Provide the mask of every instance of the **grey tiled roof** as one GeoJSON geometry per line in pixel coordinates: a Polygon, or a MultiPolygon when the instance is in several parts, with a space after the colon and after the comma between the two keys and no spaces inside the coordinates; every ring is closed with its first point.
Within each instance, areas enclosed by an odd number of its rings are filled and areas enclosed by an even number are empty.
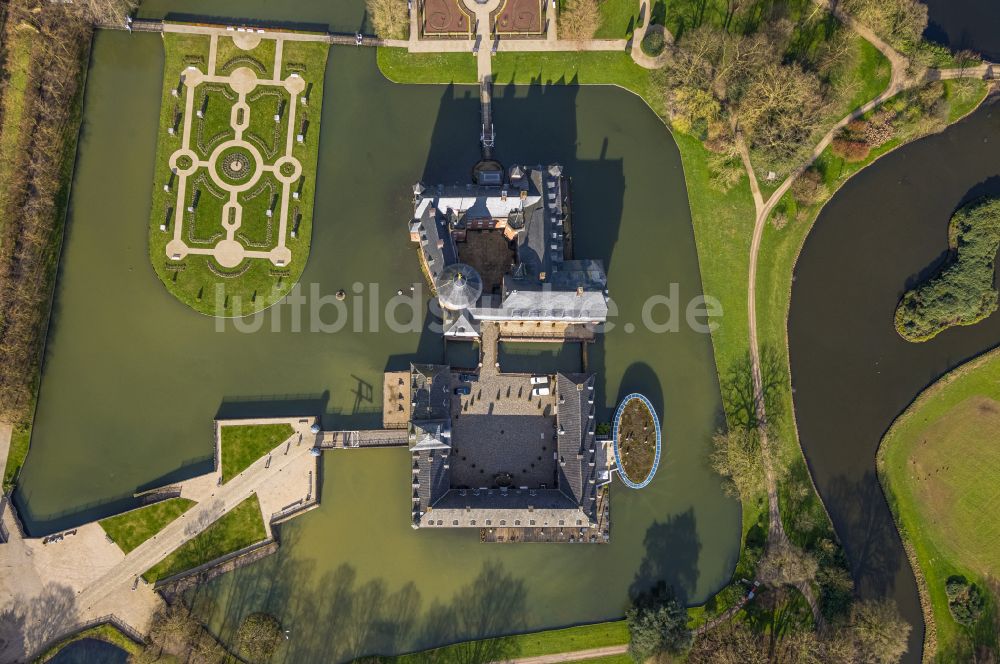
{"type": "Polygon", "coordinates": [[[594,376],[581,374],[560,374],[556,377],[558,449],[559,459],[558,485],[560,490],[590,515],[595,504],[598,457],[598,447],[594,435],[595,419],[594,376]]]}
{"type": "Polygon", "coordinates": [[[461,527],[517,527],[590,526],[590,517],[582,512],[577,504],[560,491],[553,489],[526,490],[510,489],[505,492],[499,489],[483,490],[463,490],[453,489],[448,491],[432,504],[432,509],[426,512],[422,521],[422,526],[461,527]]]}
{"type": "Polygon", "coordinates": [[[411,420],[437,420],[450,418],[450,368],[446,365],[420,364],[411,364],[411,401],[412,399],[411,420]]]}

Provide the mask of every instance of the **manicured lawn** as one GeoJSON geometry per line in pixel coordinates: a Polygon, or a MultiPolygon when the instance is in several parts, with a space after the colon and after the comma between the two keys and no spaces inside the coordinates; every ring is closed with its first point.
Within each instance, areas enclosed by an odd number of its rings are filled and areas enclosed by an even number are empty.
{"type": "Polygon", "coordinates": [[[630,37],[637,23],[640,6],[640,0],[600,0],[599,5],[601,17],[601,22],[594,38],[619,39],[625,39],[630,37]]]}
{"type": "Polygon", "coordinates": [[[193,500],[178,497],[170,499],[103,520],[98,522],[110,538],[127,554],[154,535],[196,504],[193,500]]]}
{"type": "Polygon", "coordinates": [[[292,435],[293,429],[289,424],[264,424],[262,425],[227,425],[221,427],[221,462],[223,483],[227,482],[292,435]]]}
{"type": "Polygon", "coordinates": [[[932,608],[932,627],[936,627],[939,655],[949,655],[969,639],[966,630],[953,620],[948,608],[944,582],[950,575],[963,575],[986,591],[985,579],[1000,576],[1000,521],[994,516],[1000,500],[1000,448],[996,443],[996,433],[1000,428],[1000,352],[993,351],[956,369],[926,390],[896,421],[882,440],[877,457],[879,476],[909,552],[914,557],[932,608]]]}
{"type": "MultiPolygon", "coordinates": [[[[529,657],[626,644],[630,638],[625,620],[611,622],[600,623],[512,636],[504,637],[510,656],[529,657]]],[[[413,664],[417,662],[440,661],[462,661],[459,657],[462,653],[468,653],[470,641],[453,645],[396,657],[380,658],[378,661],[395,664],[413,664]]],[[[604,658],[615,663],[621,661],[619,657],[604,658]]]]}
{"type": "Polygon", "coordinates": [[[377,60],[380,71],[390,81],[401,83],[429,83],[433,84],[452,83],[476,84],[477,80],[476,60],[468,53],[427,53],[411,54],[404,48],[379,47],[377,54],[377,60]]]}
{"type": "Polygon", "coordinates": [[[198,535],[177,549],[155,566],[143,574],[143,578],[151,583],[208,562],[227,554],[265,539],[266,535],[260,505],[257,496],[253,494],[198,535]]]}
{"type": "MultiPolygon", "coordinates": [[[[164,35],[165,61],[157,155],[149,232],[151,265],[170,292],[197,311],[211,315],[244,315],[266,308],[283,297],[298,281],[309,255],[317,165],[323,88],[328,46],[321,43],[289,41],[284,45],[280,75],[283,79],[295,71],[305,79],[307,104],[296,103],[294,132],[303,132],[304,143],[293,142],[292,155],[302,163],[302,178],[292,188],[299,191],[299,200],[290,199],[285,245],[293,254],[290,263],[281,267],[264,258],[246,259],[234,268],[224,268],[207,256],[188,255],[180,262],[168,259],[165,248],[174,235],[173,213],[177,205],[176,182],[169,192],[163,190],[171,174],[167,165],[170,155],[181,146],[183,119],[172,137],[167,131],[184,108],[185,87],[177,98],[170,92],[178,86],[180,73],[189,65],[206,71],[211,40],[206,36],[169,33],[164,35]],[[167,232],[159,228],[169,218],[167,232]]],[[[250,123],[243,136],[260,150],[268,165],[284,153],[289,119],[289,95],[282,87],[260,86],[246,96],[250,109],[250,123]]],[[[244,211],[236,239],[249,250],[269,250],[278,244],[279,205],[271,202],[282,193],[277,181],[268,175],[237,198],[244,211]],[[265,210],[275,204],[273,217],[265,217],[265,210]]],[[[188,179],[185,205],[190,205],[196,188],[201,193],[195,212],[185,212],[182,238],[189,247],[210,247],[225,236],[220,220],[228,195],[209,178],[206,169],[200,169],[188,179]]],[[[235,136],[230,124],[230,110],[237,97],[228,85],[202,83],[196,90],[195,112],[206,98],[204,118],[192,118],[190,147],[204,160],[219,143],[235,136]]],[[[260,78],[270,78],[274,75],[275,41],[266,38],[255,48],[245,52],[236,47],[229,36],[219,38],[216,61],[218,73],[229,73],[238,67],[250,68],[260,78]]]]}

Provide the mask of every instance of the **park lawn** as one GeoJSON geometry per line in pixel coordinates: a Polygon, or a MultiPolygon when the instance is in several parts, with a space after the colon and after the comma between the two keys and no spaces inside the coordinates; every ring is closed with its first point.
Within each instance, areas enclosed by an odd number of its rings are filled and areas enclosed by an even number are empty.
{"type": "Polygon", "coordinates": [[[377,63],[382,74],[389,80],[396,83],[459,84],[475,84],[477,80],[476,60],[468,53],[427,53],[411,54],[404,48],[379,47],[377,51],[377,63]]]}
{"type": "MultiPolygon", "coordinates": [[[[181,261],[172,261],[166,257],[166,246],[173,236],[172,211],[176,205],[176,188],[163,191],[170,174],[167,164],[170,156],[181,144],[181,130],[173,137],[167,133],[176,112],[183,109],[184,96],[174,98],[170,92],[179,84],[179,73],[190,64],[206,71],[210,44],[208,36],[167,33],[163,35],[165,54],[162,100],[149,230],[150,261],[155,271],[169,291],[182,302],[202,313],[218,316],[246,315],[266,308],[283,298],[300,278],[309,254],[317,173],[319,134],[328,46],[318,42],[285,42],[283,52],[281,76],[288,76],[293,70],[305,78],[308,104],[296,104],[296,133],[305,127],[303,144],[293,143],[292,153],[302,164],[300,199],[289,201],[289,230],[297,229],[296,238],[286,237],[285,244],[293,254],[289,265],[278,267],[266,259],[246,259],[236,268],[225,270],[208,256],[189,255],[181,261]],[[169,216],[168,231],[161,231],[160,226],[169,216]]],[[[238,51],[229,37],[222,37],[217,50],[217,67],[232,61],[234,69],[239,62],[259,73],[262,66],[273,76],[274,41],[267,39],[251,51],[238,51]],[[249,67],[247,58],[261,63],[249,67]]],[[[198,153],[198,127],[209,138],[228,129],[230,101],[224,92],[210,92],[210,101],[204,120],[193,118],[191,146],[198,153]]],[[[199,204],[201,224],[185,221],[185,240],[190,244],[190,232],[197,230],[200,237],[223,233],[222,225],[214,222],[228,196],[218,197],[211,193],[217,186],[205,184],[199,204]]],[[[274,115],[275,96],[254,94],[276,88],[259,88],[247,96],[252,111],[270,118],[274,115]]],[[[251,213],[244,215],[244,226],[240,229],[241,242],[259,241],[266,228],[253,231],[250,221],[263,228],[267,225],[251,213]]],[[[278,220],[275,215],[268,247],[275,246],[278,220]]],[[[235,94],[226,85],[202,84],[225,90],[235,99],[235,94]]],[[[190,185],[205,171],[200,171],[189,179],[189,198],[194,189],[190,185]]],[[[240,203],[248,203],[250,191],[241,195],[240,203]]],[[[259,197],[257,208],[266,203],[265,197],[259,197]]]]}
{"type": "Polygon", "coordinates": [[[52,660],[65,648],[74,642],[86,639],[95,639],[109,643],[120,648],[133,657],[138,656],[143,650],[143,645],[138,643],[121,631],[111,623],[104,623],[80,631],[57,642],[34,660],[34,664],[43,664],[52,660]]]}
{"type": "Polygon", "coordinates": [[[290,424],[263,424],[259,425],[221,425],[221,463],[223,484],[230,480],[291,436],[294,431],[290,424]]]}
{"type": "Polygon", "coordinates": [[[178,497],[166,500],[99,521],[100,525],[111,539],[127,554],[160,531],[196,504],[195,501],[178,497]]]}
{"type": "Polygon", "coordinates": [[[224,515],[195,537],[178,548],[142,575],[144,579],[151,583],[193,568],[263,540],[267,537],[257,494],[253,494],[232,510],[224,515]]]}
{"type": "MultiPolygon", "coordinates": [[[[986,579],[1000,576],[1000,522],[995,517],[996,505],[1000,503],[1000,447],[996,446],[995,433],[1000,427],[1000,351],[994,350],[953,370],[922,393],[894,423],[881,442],[877,457],[877,471],[918,578],[924,600],[929,597],[928,634],[936,632],[939,656],[968,652],[969,633],[951,617],[944,586],[949,575],[962,575],[988,592],[986,579]]],[[[988,645],[996,647],[996,633],[988,645]]]]}
{"type": "MultiPolygon", "coordinates": [[[[513,657],[530,657],[610,646],[627,644],[629,639],[628,629],[625,620],[615,621],[502,637],[509,648],[509,654],[513,657]]],[[[378,661],[388,664],[414,664],[418,662],[439,661],[457,661],[456,657],[469,651],[469,644],[474,642],[460,643],[424,651],[393,657],[378,658],[378,661]]]]}
{"type": "Polygon", "coordinates": [[[637,25],[641,0],[600,0],[599,5],[601,22],[594,36],[599,39],[626,39],[631,37],[634,29],[637,25]]]}

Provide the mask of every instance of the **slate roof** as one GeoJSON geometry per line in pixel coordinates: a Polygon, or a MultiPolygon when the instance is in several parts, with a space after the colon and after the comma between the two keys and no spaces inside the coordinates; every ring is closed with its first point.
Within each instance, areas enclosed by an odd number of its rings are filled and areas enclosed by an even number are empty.
{"type": "Polygon", "coordinates": [[[601,475],[598,465],[604,466],[604,454],[598,454],[599,446],[594,437],[595,423],[594,374],[556,374],[557,420],[558,452],[559,456],[558,489],[582,508],[587,514],[596,519],[596,492],[598,480],[601,475]]]}
{"type": "Polygon", "coordinates": [[[450,367],[446,365],[420,364],[411,364],[411,420],[433,420],[450,419],[450,367]]]}
{"type": "Polygon", "coordinates": [[[508,224],[517,230],[517,265],[513,273],[505,276],[501,306],[493,306],[483,297],[468,310],[478,320],[535,320],[577,322],[603,321],[608,317],[606,273],[600,260],[565,260],[564,205],[567,194],[561,166],[553,164],[548,166],[511,167],[511,182],[501,186],[457,185],[415,189],[415,210],[410,232],[417,232],[434,285],[439,288],[445,267],[458,261],[457,252],[449,226],[462,229],[467,219],[508,219],[508,224]]]}

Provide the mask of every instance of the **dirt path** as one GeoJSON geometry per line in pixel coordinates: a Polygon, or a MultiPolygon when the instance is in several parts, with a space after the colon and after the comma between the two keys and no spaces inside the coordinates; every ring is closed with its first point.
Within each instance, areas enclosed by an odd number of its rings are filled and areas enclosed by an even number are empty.
{"type": "Polygon", "coordinates": [[[624,654],[627,652],[627,645],[616,645],[590,649],[514,659],[496,662],[492,664],[553,664],[563,662],[571,662],[624,654]]]}

